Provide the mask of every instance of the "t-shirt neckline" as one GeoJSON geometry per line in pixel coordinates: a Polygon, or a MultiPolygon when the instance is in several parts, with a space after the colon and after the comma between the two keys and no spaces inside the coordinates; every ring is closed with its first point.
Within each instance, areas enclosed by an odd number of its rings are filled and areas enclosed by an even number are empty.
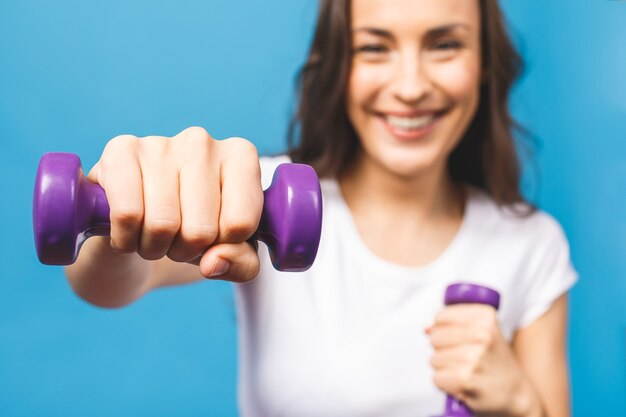
{"type": "Polygon", "coordinates": [[[383,272],[387,276],[394,276],[400,279],[407,278],[413,279],[417,276],[425,276],[430,275],[441,268],[455,263],[450,261],[465,244],[475,210],[476,191],[472,187],[466,186],[466,200],[461,224],[454,237],[444,250],[434,259],[426,264],[418,266],[408,266],[399,264],[383,259],[372,251],[364,242],[355,223],[347,203],[344,198],[339,184],[336,179],[324,179],[330,192],[334,193],[338,202],[339,215],[345,223],[346,230],[350,235],[350,241],[354,242],[354,248],[360,260],[367,264],[368,268],[383,272]]]}

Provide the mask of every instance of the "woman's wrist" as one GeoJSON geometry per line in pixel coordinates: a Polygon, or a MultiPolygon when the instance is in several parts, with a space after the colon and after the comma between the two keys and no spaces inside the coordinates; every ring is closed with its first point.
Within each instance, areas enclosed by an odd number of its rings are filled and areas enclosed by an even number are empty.
{"type": "Polygon", "coordinates": [[[93,304],[104,307],[118,307],[128,304],[140,296],[146,291],[146,287],[151,269],[151,263],[141,258],[135,253],[121,253],[114,250],[110,247],[109,238],[96,236],[87,240],[84,245],[76,262],[65,269],[65,273],[69,281],[70,285],[78,296],[93,304]]]}

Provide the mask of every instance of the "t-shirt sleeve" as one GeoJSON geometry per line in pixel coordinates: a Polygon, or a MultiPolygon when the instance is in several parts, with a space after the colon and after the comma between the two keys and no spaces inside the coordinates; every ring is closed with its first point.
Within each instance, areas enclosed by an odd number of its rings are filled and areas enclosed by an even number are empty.
{"type": "Polygon", "coordinates": [[[538,213],[539,221],[535,224],[537,244],[534,249],[528,267],[527,273],[528,285],[524,297],[520,319],[518,323],[519,328],[530,325],[548,311],[554,302],[571,288],[579,278],[571,262],[569,245],[563,229],[556,220],[544,213],[538,213]]]}

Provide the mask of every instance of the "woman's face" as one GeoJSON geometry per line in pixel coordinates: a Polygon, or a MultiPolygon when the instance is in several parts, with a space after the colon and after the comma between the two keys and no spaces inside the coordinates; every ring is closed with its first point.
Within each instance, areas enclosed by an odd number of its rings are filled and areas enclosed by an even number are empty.
{"type": "Polygon", "coordinates": [[[478,0],[352,0],[352,67],[349,79],[347,108],[349,117],[361,141],[365,160],[401,177],[414,177],[446,166],[448,156],[455,147],[474,116],[478,105],[481,80],[480,13],[478,0]]]}

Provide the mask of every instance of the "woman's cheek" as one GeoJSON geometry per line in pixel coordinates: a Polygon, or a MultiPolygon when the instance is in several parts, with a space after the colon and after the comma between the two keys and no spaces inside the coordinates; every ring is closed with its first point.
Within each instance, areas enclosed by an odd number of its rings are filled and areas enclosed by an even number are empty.
{"type": "Polygon", "coordinates": [[[459,59],[437,65],[436,68],[432,68],[431,76],[435,83],[447,93],[445,94],[458,102],[478,102],[480,79],[480,71],[478,63],[473,60],[461,60],[459,59]]]}
{"type": "Polygon", "coordinates": [[[459,141],[476,113],[480,97],[480,72],[478,63],[473,60],[460,60],[460,59],[440,64],[434,73],[434,81],[449,99],[453,102],[454,109],[450,116],[449,123],[449,130],[448,134],[450,139],[446,145],[446,151],[450,152],[457,146],[459,141]]]}
{"type": "Polygon", "coordinates": [[[385,71],[382,65],[371,65],[355,62],[351,71],[349,85],[351,100],[362,104],[373,98],[375,94],[385,82],[385,71]]]}
{"type": "Polygon", "coordinates": [[[360,135],[366,134],[366,124],[370,121],[366,109],[370,107],[375,103],[382,80],[382,75],[380,69],[374,66],[366,65],[355,63],[351,72],[348,85],[348,114],[355,128],[360,135]]]}

